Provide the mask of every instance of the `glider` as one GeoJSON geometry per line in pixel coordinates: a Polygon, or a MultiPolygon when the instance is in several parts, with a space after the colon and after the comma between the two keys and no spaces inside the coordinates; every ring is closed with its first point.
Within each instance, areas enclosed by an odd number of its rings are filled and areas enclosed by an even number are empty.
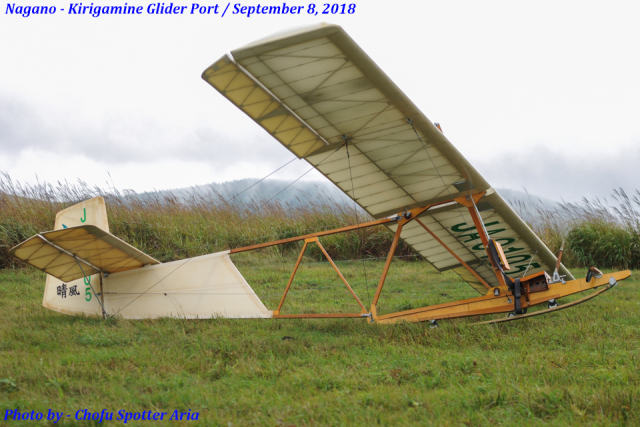
{"type": "Polygon", "coordinates": [[[365,318],[378,323],[427,321],[508,312],[513,316],[495,321],[512,320],[566,308],[598,295],[631,275],[629,270],[605,275],[592,267],[585,279],[575,279],[556,257],[502,198],[444,136],[438,125],[431,122],[339,26],[323,24],[257,41],[223,56],[203,72],[202,78],[300,159],[307,161],[375,219],[370,222],[162,264],[109,233],[104,199],[94,198],[57,213],[54,231],[39,234],[13,248],[11,254],[48,273],[43,306],[62,312],[133,318],[167,317],[302,318],[337,317],[365,318]],[[478,297],[378,316],[377,307],[397,245],[401,238],[439,271],[452,270],[479,293],[478,297]],[[395,234],[370,307],[365,306],[323,248],[321,237],[383,224],[395,234]],[[287,314],[283,306],[306,248],[312,243],[319,246],[360,308],[359,313],[287,314]],[[267,309],[231,261],[228,255],[296,241],[305,242],[279,304],[273,312],[267,309]],[[561,307],[556,299],[594,288],[602,288],[590,296],[561,307]],[[545,303],[547,310],[526,314],[528,308],[545,303]]]}

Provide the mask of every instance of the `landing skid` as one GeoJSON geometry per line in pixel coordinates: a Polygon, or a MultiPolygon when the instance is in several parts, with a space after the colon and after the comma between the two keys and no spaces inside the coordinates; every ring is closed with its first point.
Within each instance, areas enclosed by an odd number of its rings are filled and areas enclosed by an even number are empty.
{"type": "MultiPolygon", "coordinates": [[[[373,320],[379,323],[418,322],[512,312],[515,310],[514,297],[511,293],[507,294],[496,295],[490,289],[485,296],[394,313],[387,314],[378,316],[374,311],[373,320]]],[[[629,277],[632,273],[628,270],[604,275],[600,278],[593,278],[588,282],[584,279],[578,279],[569,281],[564,284],[560,283],[550,284],[547,291],[531,293],[531,299],[527,300],[526,295],[521,297],[521,306],[523,310],[541,304],[546,304],[550,301],[592,289],[603,288],[588,296],[576,301],[557,307],[539,311],[534,313],[517,315],[511,317],[475,324],[496,323],[540,315],[553,311],[571,307],[593,298],[612,287],[619,281],[629,277]]]]}
{"type": "Polygon", "coordinates": [[[496,319],[488,321],[474,323],[471,325],[477,325],[494,324],[527,318],[542,315],[572,307],[573,307],[596,297],[610,289],[616,285],[609,284],[591,294],[578,300],[562,305],[556,306],[556,307],[538,311],[533,313],[511,316],[506,318],[496,319]]]}

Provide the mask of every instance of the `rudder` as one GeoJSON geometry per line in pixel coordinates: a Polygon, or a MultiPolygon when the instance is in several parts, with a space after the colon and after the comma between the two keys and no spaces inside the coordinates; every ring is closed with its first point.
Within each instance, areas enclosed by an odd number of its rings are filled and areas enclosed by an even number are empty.
{"type": "MultiPolygon", "coordinates": [[[[47,274],[42,306],[66,314],[81,314],[102,316],[102,309],[91,289],[91,285],[96,292],[101,293],[100,275],[95,275],[65,283],[47,274]]],[[[54,230],[83,225],[94,225],[108,232],[109,228],[106,206],[104,199],[98,196],[67,208],[57,213],[55,222],[54,230]]]]}

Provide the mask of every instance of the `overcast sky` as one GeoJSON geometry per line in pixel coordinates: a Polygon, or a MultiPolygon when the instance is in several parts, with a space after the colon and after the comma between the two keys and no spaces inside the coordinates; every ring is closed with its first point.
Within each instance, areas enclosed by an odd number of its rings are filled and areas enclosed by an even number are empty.
{"type": "MultiPolygon", "coordinates": [[[[358,1],[354,15],[241,17],[236,15],[130,16],[91,16],[66,15],[69,3],[53,0],[46,3],[66,10],[51,16],[0,16],[0,170],[22,182],[76,180],[106,186],[107,179],[120,189],[146,190],[175,188],[252,177],[261,177],[295,157],[200,78],[201,72],[224,53],[285,28],[329,22],[341,25],[431,120],[440,123],[448,138],[494,187],[521,189],[554,199],[576,200],[582,197],[608,196],[613,188],[640,189],[640,2],[567,2],[358,1]]],[[[294,180],[310,167],[303,161],[296,161],[273,177],[294,180]]],[[[319,174],[308,174],[304,179],[323,179],[319,174]]],[[[287,4],[308,5],[308,1],[287,1],[287,4]]],[[[149,2],[128,1],[145,7],[149,2]]],[[[279,1],[260,4],[283,4],[279,1]]]]}

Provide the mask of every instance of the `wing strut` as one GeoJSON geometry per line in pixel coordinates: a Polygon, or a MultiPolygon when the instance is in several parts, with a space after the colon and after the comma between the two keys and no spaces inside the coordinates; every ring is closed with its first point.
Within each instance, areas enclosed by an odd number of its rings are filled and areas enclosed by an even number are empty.
{"type": "Polygon", "coordinates": [[[480,283],[488,289],[491,289],[491,286],[474,270],[456,254],[431,230],[421,221],[416,217],[416,222],[432,236],[442,246],[458,260],[474,277],[480,281],[480,283]]]}
{"type": "Polygon", "coordinates": [[[505,275],[501,265],[500,264],[500,259],[496,250],[496,243],[492,238],[490,240],[482,219],[478,211],[475,203],[486,193],[484,192],[468,196],[453,199],[457,202],[468,208],[469,211],[487,254],[501,289],[506,292],[509,287],[505,279],[505,275]]]}

